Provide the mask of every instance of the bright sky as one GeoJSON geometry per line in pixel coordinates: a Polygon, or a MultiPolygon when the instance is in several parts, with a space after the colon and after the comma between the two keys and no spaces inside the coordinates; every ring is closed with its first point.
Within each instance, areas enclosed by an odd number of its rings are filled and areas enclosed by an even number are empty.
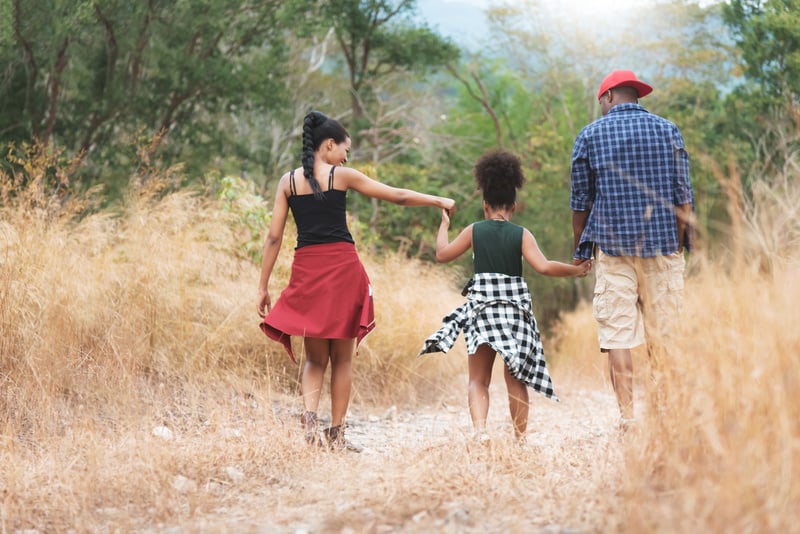
{"type": "MultiPolygon", "coordinates": [[[[613,0],[604,2],[600,0],[540,0],[545,4],[555,7],[559,7],[574,12],[595,13],[601,11],[609,14],[620,11],[630,7],[652,4],[660,0],[613,0]]],[[[497,4],[514,4],[514,0],[442,0],[446,3],[459,3],[468,4],[479,8],[484,9],[497,4]]],[[[720,0],[695,0],[697,4],[702,6],[715,3],[720,0]]]]}
{"type": "MultiPolygon", "coordinates": [[[[544,4],[571,12],[576,13],[584,13],[588,14],[597,13],[601,11],[606,14],[611,14],[633,6],[651,3],[654,0],[613,0],[604,2],[599,0],[542,0],[544,4]]],[[[448,3],[458,2],[472,5],[481,9],[485,9],[493,5],[513,3],[506,0],[443,0],[448,3]]]]}
{"type": "MultiPolygon", "coordinates": [[[[584,8],[589,8],[614,9],[618,7],[623,8],[638,4],[649,3],[648,0],[615,0],[611,2],[606,2],[605,5],[597,0],[543,0],[544,2],[556,5],[584,8]]],[[[448,3],[453,3],[455,2],[469,4],[477,7],[484,8],[490,7],[491,5],[513,3],[506,0],[443,0],[448,3]]]]}
{"type": "MultiPolygon", "coordinates": [[[[488,29],[487,21],[479,14],[494,6],[516,5],[520,2],[513,0],[431,0],[419,0],[418,5],[421,11],[437,29],[463,46],[470,47],[479,46],[488,29]],[[441,7],[453,4],[453,11],[441,7]],[[466,9],[468,5],[473,9],[466,9]]],[[[538,0],[545,13],[549,11],[560,20],[576,20],[575,28],[584,28],[599,24],[606,28],[612,27],[618,19],[626,20],[632,7],[642,8],[664,0],[538,0]]],[[[537,6],[537,0],[530,0],[532,5],[537,6]]]]}

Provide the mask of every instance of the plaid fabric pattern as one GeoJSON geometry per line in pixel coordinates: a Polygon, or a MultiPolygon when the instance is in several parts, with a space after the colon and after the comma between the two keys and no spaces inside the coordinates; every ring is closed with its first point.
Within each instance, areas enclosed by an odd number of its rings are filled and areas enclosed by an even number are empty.
{"type": "Polygon", "coordinates": [[[467,302],[443,318],[443,327],[425,340],[419,355],[436,352],[448,352],[457,340],[459,333],[463,332],[469,354],[474,354],[480,344],[487,344],[501,355],[512,376],[549,398],[558,401],[546,364],[538,326],[533,314],[531,295],[523,278],[494,273],[480,273],[474,275],[468,287],[467,302]]]}
{"type": "Polygon", "coordinates": [[[672,122],[648,112],[639,104],[627,103],[614,106],[605,116],[586,126],[577,136],[572,153],[570,208],[575,211],[591,211],[574,257],[589,258],[595,243],[608,255],[648,257],[667,255],[679,249],[674,205],[693,204],[693,194],[689,176],[689,160],[684,141],[678,128],[672,122]]]}

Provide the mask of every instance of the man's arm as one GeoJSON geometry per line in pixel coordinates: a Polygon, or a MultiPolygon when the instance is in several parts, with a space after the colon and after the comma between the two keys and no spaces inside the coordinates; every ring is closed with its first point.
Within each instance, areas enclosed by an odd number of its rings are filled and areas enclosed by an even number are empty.
{"type": "MultiPolygon", "coordinates": [[[[577,251],[581,236],[586,226],[590,211],[573,211],[572,219],[573,237],[574,243],[573,250],[573,254],[577,253],[577,251]]],[[[580,260],[585,262],[585,259],[580,260]]]]}
{"type": "MultiPolygon", "coordinates": [[[[574,145],[571,159],[570,174],[571,189],[570,194],[570,207],[573,213],[572,217],[573,237],[573,258],[577,256],[581,237],[587,225],[595,196],[594,176],[590,164],[587,152],[587,142],[583,130],[577,137],[574,145]]],[[[582,263],[586,258],[572,260],[576,264],[582,263]]]]}
{"type": "Polygon", "coordinates": [[[689,249],[691,240],[689,234],[691,232],[692,224],[692,204],[683,204],[675,206],[676,221],[677,223],[678,251],[681,252],[684,248],[689,249]]]}
{"type": "Polygon", "coordinates": [[[693,206],[693,190],[689,175],[689,158],[683,138],[676,126],[675,128],[675,153],[676,161],[675,194],[674,198],[678,244],[678,251],[691,248],[692,228],[694,223],[693,206]]]}

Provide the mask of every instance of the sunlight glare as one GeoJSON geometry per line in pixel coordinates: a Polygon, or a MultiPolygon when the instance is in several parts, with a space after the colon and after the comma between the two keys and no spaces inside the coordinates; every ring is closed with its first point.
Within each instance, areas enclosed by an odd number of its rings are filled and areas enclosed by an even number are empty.
{"type": "Polygon", "coordinates": [[[634,7],[640,7],[652,3],[650,0],[615,0],[612,2],[602,2],[595,0],[543,0],[543,4],[547,5],[554,10],[563,14],[571,14],[589,16],[610,16],[622,14],[627,10],[634,7]]]}
{"type": "MultiPolygon", "coordinates": [[[[651,4],[657,0],[615,0],[611,2],[601,2],[597,0],[540,0],[542,6],[551,9],[556,13],[564,14],[594,16],[598,15],[609,16],[623,14],[625,10],[635,7],[641,7],[651,4]]],[[[443,0],[448,3],[467,4],[478,8],[485,9],[507,5],[515,6],[518,2],[511,0],[443,0]]]]}

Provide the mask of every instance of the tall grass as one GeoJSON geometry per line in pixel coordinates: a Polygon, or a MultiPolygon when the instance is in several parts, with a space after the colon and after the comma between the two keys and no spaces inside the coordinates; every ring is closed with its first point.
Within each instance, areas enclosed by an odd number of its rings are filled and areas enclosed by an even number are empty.
{"type": "MultiPolygon", "coordinates": [[[[282,347],[267,340],[259,330],[254,300],[259,268],[238,249],[247,237],[235,214],[221,210],[214,200],[187,191],[157,196],[151,191],[134,190],[123,207],[78,218],[65,204],[33,210],[25,198],[36,184],[32,182],[7,199],[0,228],[2,267],[0,313],[3,320],[2,368],[24,372],[47,393],[113,384],[112,390],[132,377],[153,376],[161,378],[198,377],[215,381],[228,370],[261,379],[270,375],[280,381],[294,378],[282,347]],[[88,381],[101,368],[103,377],[88,381]]],[[[415,352],[407,349],[440,319],[424,296],[437,293],[446,301],[459,299],[447,273],[392,255],[364,258],[374,283],[380,327],[362,346],[365,378],[369,379],[374,365],[379,373],[416,373],[415,352]]],[[[294,238],[290,224],[271,287],[275,299],[289,278],[294,238]]],[[[54,165],[52,160],[33,159],[27,172],[54,165]]],[[[5,176],[6,185],[14,180],[5,176]]]]}
{"type": "MultiPolygon", "coordinates": [[[[167,519],[203,503],[185,499],[183,485],[202,484],[216,502],[239,469],[257,475],[261,457],[291,466],[293,452],[280,453],[289,436],[276,420],[274,404],[285,398],[292,407],[299,372],[280,345],[270,341],[259,331],[255,304],[259,268],[240,250],[249,237],[235,214],[222,209],[215,199],[188,192],[167,193],[164,176],[137,177],[125,203],[99,212],[89,196],[68,196],[69,184],[52,185],[64,164],[58,155],[34,148],[24,151],[16,171],[0,175],[0,334],[0,494],[0,524],[3,530],[35,527],[50,531],[91,530],[98,524],[126,530],[167,519]]],[[[453,373],[452,359],[417,363],[415,345],[438,326],[439,316],[430,311],[424,295],[438,294],[441,301],[460,299],[444,274],[391,255],[366,259],[374,283],[380,328],[366,339],[357,358],[354,403],[428,398],[444,390],[453,373]]],[[[288,280],[294,240],[290,229],[274,275],[273,299],[288,280]]]]}
{"type": "Polygon", "coordinates": [[[651,529],[668,524],[679,527],[744,532],[765,532],[796,531],[800,498],[800,425],[798,421],[800,374],[800,334],[797,330],[800,264],[794,263],[779,267],[766,276],[748,268],[726,274],[709,267],[694,276],[687,290],[686,325],[682,337],[669,358],[655,363],[654,375],[660,376],[660,392],[652,396],[641,443],[632,443],[629,452],[629,477],[624,489],[632,529],[651,529]],[[651,504],[644,513],[642,501],[651,504]]]}
{"type": "MultiPolygon", "coordinates": [[[[467,423],[464,345],[447,355],[415,356],[424,338],[439,327],[441,316],[461,302],[458,273],[388,254],[361,252],[375,289],[378,327],[362,344],[354,364],[353,427],[379,451],[359,456],[323,454],[304,446],[297,425],[299,368],[258,330],[254,302],[259,269],[250,258],[251,230],[213,198],[187,192],[167,193],[157,174],[138,181],[124,204],[99,212],[90,195],[73,197],[57,157],[32,150],[15,174],[0,176],[0,527],[4,531],[157,531],[180,527],[193,531],[445,531],[449,532],[555,530],[635,532],[798,532],[800,492],[800,381],[798,311],[800,297],[796,174],[759,184],[748,199],[731,194],[740,223],[726,254],[691,254],[682,330],[666,357],[649,359],[645,350],[635,351],[638,426],[620,439],[614,430],[617,412],[588,304],[566,314],[544,342],[561,405],[532,396],[530,446],[522,449],[498,436],[491,449],[476,448],[465,435],[467,423]]],[[[273,299],[288,279],[293,240],[290,228],[274,274],[273,299]]],[[[490,418],[508,431],[503,385],[497,369],[490,418]]]]}
{"type": "MultiPolygon", "coordinates": [[[[800,489],[800,421],[797,416],[800,405],[800,331],[796,326],[800,317],[800,254],[797,250],[800,227],[796,201],[800,198],[797,169],[788,168],[769,181],[759,180],[752,188],[752,195],[736,199],[732,209],[743,222],[730,252],[712,264],[698,257],[686,291],[686,309],[684,329],[669,358],[655,362],[653,374],[662,381],[649,406],[648,422],[642,442],[630,448],[630,476],[624,489],[631,529],[650,529],[669,524],[677,530],[684,528],[746,532],[789,532],[798,530],[800,489]],[[642,500],[653,505],[643,508],[642,500]]],[[[741,181],[734,169],[725,179],[736,184],[741,181]]]]}

